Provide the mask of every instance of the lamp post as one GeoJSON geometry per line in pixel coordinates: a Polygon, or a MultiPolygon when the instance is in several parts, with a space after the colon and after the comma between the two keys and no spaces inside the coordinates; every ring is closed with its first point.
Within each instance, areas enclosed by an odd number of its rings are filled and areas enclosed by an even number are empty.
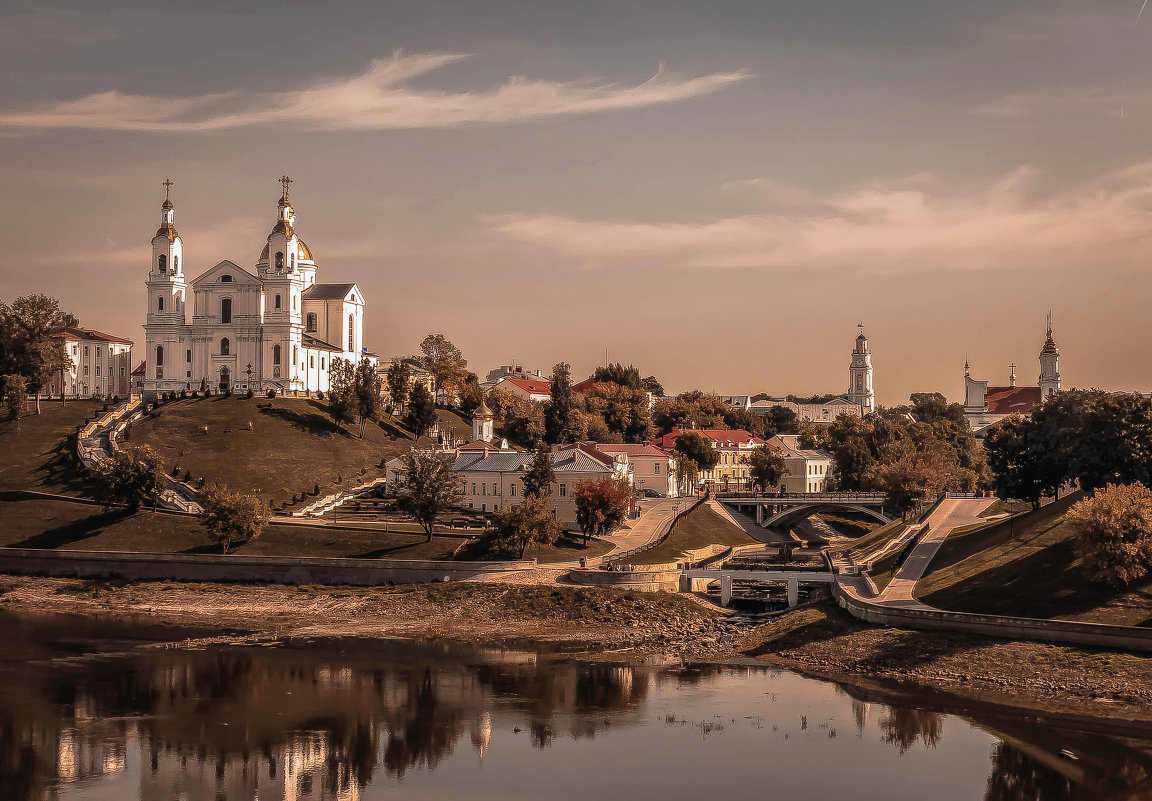
{"type": "Polygon", "coordinates": [[[251,383],[252,379],[253,368],[251,362],[249,362],[246,369],[247,377],[247,388],[252,389],[251,383]]]}

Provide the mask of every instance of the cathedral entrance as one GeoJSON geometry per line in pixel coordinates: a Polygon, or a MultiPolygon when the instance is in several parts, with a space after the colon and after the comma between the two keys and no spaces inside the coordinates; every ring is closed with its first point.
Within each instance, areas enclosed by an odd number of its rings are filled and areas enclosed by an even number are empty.
{"type": "Polygon", "coordinates": [[[222,367],[220,371],[219,388],[222,392],[229,390],[231,386],[230,381],[230,373],[228,367],[222,367]]]}

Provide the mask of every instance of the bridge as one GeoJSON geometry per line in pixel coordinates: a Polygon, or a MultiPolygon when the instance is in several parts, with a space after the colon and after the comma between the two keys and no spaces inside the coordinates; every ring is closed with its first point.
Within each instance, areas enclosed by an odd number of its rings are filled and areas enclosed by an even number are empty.
{"type": "Polygon", "coordinates": [[[721,583],[721,605],[727,606],[732,596],[732,586],[734,578],[762,583],[784,583],[787,587],[788,607],[794,607],[798,604],[800,583],[817,583],[830,584],[834,583],[834,575],[829,572],[774,570],[699,569],[687,569],[682,574],[688,583],[688,589],[692,591],[701,589],[709,583],[718,579],[721,583]]]}
{"type": "Polygon", "coordinates": [[[885,493],[782,493],[778,494],[722,493],[715,496],[717,500],[744,514],[754,517],[758,525],[768,528],[786,528],[813,514],[831,509],[842,509],[860,512],[882,523],[889,523],[893,519],[885,514],[885,493]]]}

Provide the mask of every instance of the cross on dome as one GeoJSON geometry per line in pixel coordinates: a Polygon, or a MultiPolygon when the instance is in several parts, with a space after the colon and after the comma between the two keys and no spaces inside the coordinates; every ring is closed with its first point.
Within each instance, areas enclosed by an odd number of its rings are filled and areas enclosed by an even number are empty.
{"type": "Polygon", "coordinates": [[[283,197],[285,200],[289,200],[290,190],[290,184],[294,180],[285,174],[279,180],[283,188],[283,197]]]}
{"type": "Polygon", "coordinates": [[[169,177],[161,184],[164,185],[166,189],[166,200],[170,200],[170,188],[175,184],[169,177]]]}

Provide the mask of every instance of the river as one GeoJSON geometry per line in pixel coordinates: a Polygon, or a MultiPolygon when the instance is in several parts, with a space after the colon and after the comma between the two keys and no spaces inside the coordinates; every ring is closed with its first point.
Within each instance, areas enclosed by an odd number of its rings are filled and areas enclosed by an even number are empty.
{"type": "Polygon", "coordinates": [[[958,715],[929,705],[754,666],[643,666],[584,662],[556,655],[431,643],[375,641],[319,641],[265,645],[200,645],[172,641],[173,631],[139,623],[0,616],[0,798],[4,801],[278,801],[402,799],[659,799],[665,801],[743,798],[876,801],[1038,801],[1152,799],[1152,741],[1103,727],[1090,732],[1004,713],[958,715]]]}

